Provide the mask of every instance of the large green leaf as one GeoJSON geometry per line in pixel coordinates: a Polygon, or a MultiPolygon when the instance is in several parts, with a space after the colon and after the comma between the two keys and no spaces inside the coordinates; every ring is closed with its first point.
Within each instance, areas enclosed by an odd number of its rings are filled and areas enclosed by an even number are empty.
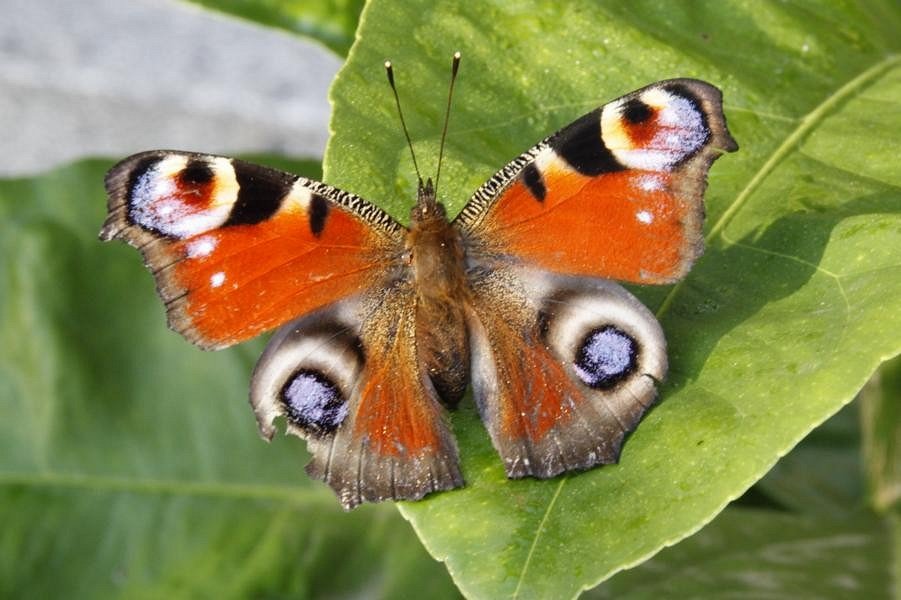
{"type": "Polygon", "coordinates": [[[324,162],[328,181],[369,197],[402,218],[412,201],[415,178],[380,67],[383,58],[392,58],[415,144],[426,174],[433,172],[450,53],[459,48],[464,54],[442,179],[442,194],[453,214],[481,181],[530,144],[603,101],[657,79],[694,75],[723,87],[729,125],[743,149],[714,165],[708,192],[708,251],[684,282],[667,290],[636,290],[659,313],[670,343],[671,372],[660,403],[627,442],[621,464],[547,481],[508,481],[473,410],[465,407],[454,418],[468,487],[401,507],[434,557],[444,560],[464,594],[482,597],[567,597],[693,533],[751,485],[808,432],[851,399],[881,362],[901,351],[901,176],[896,151],[901,119],[901,60],[898,55],[901,12],[895,2],[781,4],[742,2],[695,4],[657,3],[393,3],[374,0],[364,11],[356,45],[332,89],[334,133],[324,162]]]}
{"type": "Polygon", "coordinates": [[[699,533],[675,547],[666,549],[639,567],[617,575],[585,596],[592,599],[611,598],[635,600],[642,598],[747,598],[780,600],[788,598],[805,598],[819,600],[857,598],[890,598],[892,586],[891,562],[892,540],[886,523],[872,515],[851,512],[840,519],[831,519],[820,516],[805,516],[729,507],[699,533]]]}
{"type": "MultiPolygon", "coordinates": [[[[339,509],[331,493],[302,476],[303,446],[280,437],[269,447],[259,439],[247,400],[248,375],[262,344],[256,343],[221,353],[201,353],[164,327],[165,317],[150,280],[133,250],[121,245],[102,245],[95,239],[104,214],[103,173],[110,163],[91,162],[69,167],[39,179],[0,183],[0,569],[0,598],[112,597],[230,597],[356,595],[409,596],[424,590],[431,596],[452,597],[456,594],[440,564],[428,557],[408,526],[390,506],[368,507],[349,516],[339,509]],[[418,581],[406,577],[411,570],[423,574],[418,581]]],[[[295,164],[292,168],[315,176],[316,166],[295,164]]]]}
{"type": "Polygon", "coordinates": [[[804,598],[829,599],[890,597],[893,583],[892,566],[893,530],[890,519],[881,519],[865,509],[857,423],[859,403],[851,403],[806,438],[755,486],[776,497],[781,508],[761,510],[761,494],[746,494],[695,535],[672,548],[666,549],[636,568],[620,573],[588,593],[586,598],[655,598],[659,597],[698,598],[804,598]]]}
{"type": "Polygon", "coordinates": [[[359,14],[365,0],[189,0],[195,3],[269,26],[276,27],[315,39],[340,55],[346,55],[353,40],[359,14]]]}

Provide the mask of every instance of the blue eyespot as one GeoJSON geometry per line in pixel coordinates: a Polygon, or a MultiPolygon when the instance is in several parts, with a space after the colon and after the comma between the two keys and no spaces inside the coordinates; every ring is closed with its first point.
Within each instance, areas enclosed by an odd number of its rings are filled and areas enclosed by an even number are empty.
{"type": "Polygon", "coordinates": [[[578,377],[589,387],[605,389],[610,388],[631,374],[637,366],[638,345],[634,338],[612,325],[605,325],[588,333],[576,354],[574,369],[578,377]]]}
{"type": "Polygon", "coordinates": [[[340,391],[335,384],[321,373],[313,370],[299,370],[283,387],[281,397],[290,421],[302,429],[317,434],[324,434],[334,432],[348,414],[347,404],[340,391]]]}

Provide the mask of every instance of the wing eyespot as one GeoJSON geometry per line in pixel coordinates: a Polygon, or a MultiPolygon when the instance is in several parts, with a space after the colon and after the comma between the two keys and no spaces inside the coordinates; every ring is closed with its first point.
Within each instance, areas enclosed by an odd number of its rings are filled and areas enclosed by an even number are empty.
{"type": "Polygon", "coordinates": [[[573,369],[580,380],[592,389],[610,389],[628,377],[637,369],[640,348],[638,342],[629,334],[612,324],[607,324],[589,331],[579,346],[573,364],[573,369]]]}
{"type": "Polygon", "coordinates": [[[294,425],[311,434],[318,435],[333,433],[348,415],[347,400],[334,382],[320,371],[312,369],[300,369],[286,381],[279,395],[287,417],[294,425]]]}

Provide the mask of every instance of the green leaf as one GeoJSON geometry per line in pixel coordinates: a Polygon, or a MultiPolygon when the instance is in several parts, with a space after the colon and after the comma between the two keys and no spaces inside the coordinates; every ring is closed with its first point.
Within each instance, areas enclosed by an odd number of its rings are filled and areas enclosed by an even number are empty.
{"type": "Polygon", "coordinates": [[[698,533],[672,548],[667,548],[638,567],[618,574],[587,593],[584,598],[730,597],[777,598],[808,598],[889,597],[893,582],[893,546],[897,542],[891,518],[881,519],[865,510],[860,457],[859,402],[853,402],[822,424],[776,465],[755,487],[765,494],[746,495],[726,509],[698,533]],[[755,503],[772,506],[774,498],[780,510],[744,507],[755,503]]]}
{"type": "Polygon", "coordinates": [[[674,3],[395,3],[373,0],[362,13],[359,41],[332,89],[334,131],[324,164],[327,181],[371,198],[402,219],[414,199],[415,177],[380,65],[387,56],[394,62],[401,96],[424,174],[434,173],[451,51],[461,49],[463,58],[442,177],[442,194],[452,215],[482,181],[531,144],[604,101],[661,78],[698,76],[723,88],[730,127],[743,149],[714,165],[708,191],[707,252],[684,282],[670,289],[636,290],[659,314],[670,343],[671,371],[660,402],[628,441],[620,464],[548,481],[508,481],[471,406],[454,416],[468,487],[401,507],[432,555],[444,561],[463,593],[473,597],[569,597],[693,533],[757,480],[802,437],[852,399],[881,362],[901,352],[901,171],[897,158],[901,97],[901,9],[893,2],[779,4],[736,1],[685,5],[674,3]]]}
{"type": "Polygon", "coordinates": [[[585,595],[586,599],[616,598],[621,599],[657,598],[814,598],[820,600],[854,598],[889,598],[892,586],[891,564],[892,542],[888,524],[872,515],[851,512],[840,519],[792,515],[729,507],[699,533],[675,547],[667,549],[635,569],[619,574],[585,595]]]}
{"type": "MultiPolygon", "coordinates": [[[[36,179],[0,182],[0,524],[0,597],[235,597],[412,596],[424,590],[431,598],[457,596],[443,568],[426,554],[407,525],[389,505],[344,514],[326,487],[312,482],[301,473],[306,458],[301,441],[280,437],[269,446],[259,438],[247,399],[248,378],[262,345],[261,341],[220,353],[202,353],[165,328],[165,313],[135,252],[123,244],[101,244],[96,238],[105,210],[102,176],[111,163],[82,163],[36,179]]],[[[281,161],[283,166],[313,176],[319,166],[281,161]]]]}
{"type": "Polygon", "coordinates": [[[197,4],[269,26],[276,27],[317,40],[339,55],[346,56],[353,41],[358,19],[365,0],[189,0],[197,4]]]}

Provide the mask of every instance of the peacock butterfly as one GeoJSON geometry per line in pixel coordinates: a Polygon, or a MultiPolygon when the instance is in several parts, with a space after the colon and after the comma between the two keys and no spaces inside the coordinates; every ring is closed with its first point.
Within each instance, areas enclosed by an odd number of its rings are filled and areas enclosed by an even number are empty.
{"type": "Polygon", "coordinates": [[[482,185],[455,218],[448,220],[431,180],[421,180],[408,228],[362,198],[322,183],[236,159],[188,152],[156,150],[130,156],[112,168],[105,179],[109,213],[99,238],[121,239],[139,249],[154,276],[172,328],[203,349],[222,349],[279,326],[253,372],[250,399],[263,437],[272,439],[275,417],[286,416],[288,431],[306,439],[312,456],[306,472],[330,485],[345,508],[386,499],[413,499],[463,485],[456,444],[446,418],[471,382],[475,403],[509,477],[547,477],[617,461],[623,440],[656,399],[656,384],[667,374],[666,340],[653,314],[613,279],[639,284],[668,284],[683,278],[702,250],[703,198],[709,166],[720,154],[738,149],[727,128],[719,89],[696,79],[673,79],[654,83],[591,111],[519,155],[482,185]]]}

